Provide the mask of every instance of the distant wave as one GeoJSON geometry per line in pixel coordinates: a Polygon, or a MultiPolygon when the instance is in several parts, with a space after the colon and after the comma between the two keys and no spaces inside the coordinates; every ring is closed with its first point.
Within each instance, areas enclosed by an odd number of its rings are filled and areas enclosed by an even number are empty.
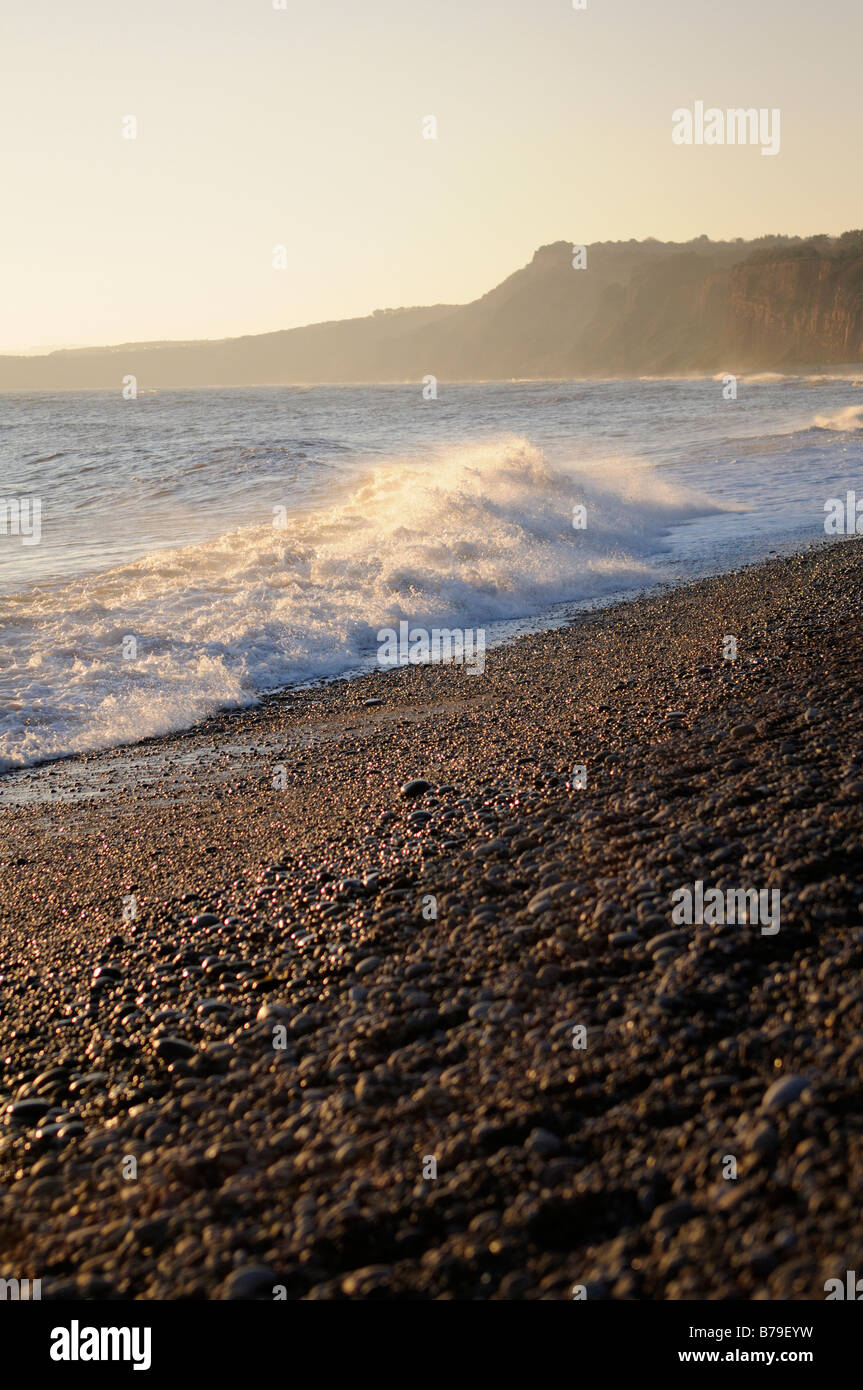
{"type": "Polygon", "coordinates": [[[558,601],[590,599],[650,581],[665,532],[679,521],[727,510],[708,496],[664,481],[649,468],[622,459],[584,470],[555,468],[524,437],[508,436],[495,442],[443,448],[429,460],[393,460],[364,474],[340,503],[287,517],[287,526],[249,525],[200,544],[152,553],[112,570],[35,588],[0,604],[5,650],[0,675],[0,769],[125,743],[188,726],[218,708],[252,703],[265,691],[354,670],[374,655],[377,630],[406,619],[420,626],[475,626],[536,615],[558,601]],[[587,529],[572,528],[575,504],[587,506],[587,529]],[[130,636],[138,643],[135,660],[123,660],[123,643],[130,636]]]}
{"type": "Polygon", "coordinates": [[[814,428],[844,432],[853,432],[863,429],[863,405],[852,405],[830,414],[816,414],[813,424],[814,428]]]}
{"type": "Polygon", "coordinates": [[[829,413],[818,413],[813,417],[808,414],[790,421],[782,428],[758,435],[729,435],[726,442],[739,455],[768,453],[788,447],[789,441],[796,437],[802,445],[817,432],[851,433],[863,430],[863,405],[851,405],[829,413]]]}
{"type": "Polygon", "coordinates": [[[765,371],[751,374],[744,373],[740,379],[747,385],[762,384],[774,384],[784,381],[794,379],[785,374],[776,372],[765,371]]]}
{"type": "Polygon", "coordinates": [[[752,373],[735,371],[730,367],[725,371],[714,373],[710,379],[721,383],[729,375],[735,375],[739,384],[750,386],[755,385],[771,386],[776,385],[821,385],[834,386],[840,383],[855,385],[863,385],[859,371],[850,373],[784,373],[772,371],[764,371],[752,373]]]}

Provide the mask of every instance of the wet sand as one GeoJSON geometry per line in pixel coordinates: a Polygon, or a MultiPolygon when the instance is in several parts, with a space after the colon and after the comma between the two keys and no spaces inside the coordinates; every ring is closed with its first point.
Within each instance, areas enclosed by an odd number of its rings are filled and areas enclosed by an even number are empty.
{"type": "Polygon", "coordinates": [[[863,1042],[861,542],[854,540],[616,606],[489,653],[482,677],[454,668],[409,668],[272,698],[254,710],[220,715],[186,733],[0,778],[0,1009],[0,1276],[42,1278],[44,1298],[568,1299],[577,1285],[591,1298],[824,1299],[824,1282],[863,1262],[863,1042]],[[781,930],[769,936],[753,921],[683,925],[672,922],[672,893],[701,880],[706,887],[780,890],[781,930]],[[722,659],[725,635],[738,638],[737,660],[722,659]],[[568,785],[581,764],[587,786],[568,785]]]}

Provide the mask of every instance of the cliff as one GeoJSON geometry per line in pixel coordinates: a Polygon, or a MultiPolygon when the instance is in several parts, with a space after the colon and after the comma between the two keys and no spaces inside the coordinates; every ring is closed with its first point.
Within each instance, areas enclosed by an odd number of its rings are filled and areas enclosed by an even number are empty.
{"type": "Polygon", "coordinates": [[[748,263],[733,268],[727,289],[726,345],[746,360],[762,364],[770,361],[780,365],[819,360],[824,363],[859,361],[863,339],[863,254],[835,259],[816,256],[797,256],[765,263],[748,263]]]}
{"type": "Polygon", "coordinates": [[[562,241],[538,249],[530,263],[470,305],[378,311],[369,317],[219,341],[129,344],[105,348],[60,351],[39,357],[0,357],[0,389],[120,388],[123,376],[135,375],[140,389],[321,382],[418,381],[429,372],[442,381],[488,379],[681,374],[851,363],[863,360],[863,231],[830,238],[764,237],[755,242],[710,242],[705,236],[687,244],[653,242],[597,243],[587,248],[587,269],[573,269],[571,244],[562,241]]]}

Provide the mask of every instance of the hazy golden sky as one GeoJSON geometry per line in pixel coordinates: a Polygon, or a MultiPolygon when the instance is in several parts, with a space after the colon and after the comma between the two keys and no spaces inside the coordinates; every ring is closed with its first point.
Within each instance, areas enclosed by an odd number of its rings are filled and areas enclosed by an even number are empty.
{"type": "Polygon", "coordinates": [[[367,313],[376,307],[470,300],[493,286],[550,241],[831,232],[863,225],[859,176],[861,0],[588,0],[585,12],[564,0],[289,0],[278,10],[271,0],[49,0],[5,0],[0,28],[0,246],[0,350],[162,338],[224,337],[367,313]],[[698,100],[714,105],[780,108],[781,153],[766,159],[756,147],[676,147],[671,140],[671,112],[698,100]],[[426,115],[438,118],[438,140],[421,138],[426,115]],[[287,270],[272,269],[273,247],[287,247],[287,270]],[[121,138],[126,115],[137,117],[137,140],[121,138]]]}

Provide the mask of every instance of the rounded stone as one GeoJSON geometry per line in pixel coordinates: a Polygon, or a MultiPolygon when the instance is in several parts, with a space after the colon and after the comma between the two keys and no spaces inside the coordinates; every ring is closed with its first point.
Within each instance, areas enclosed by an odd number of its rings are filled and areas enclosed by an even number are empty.
{"type": "Polygon", "coordinates": [[[400,790],[402,796],[406,798],[413,798],[421,796],[432,789],[432,784],[425,780],[417,778],[418,779],[412,779],[403,784],[400,790]]]}

